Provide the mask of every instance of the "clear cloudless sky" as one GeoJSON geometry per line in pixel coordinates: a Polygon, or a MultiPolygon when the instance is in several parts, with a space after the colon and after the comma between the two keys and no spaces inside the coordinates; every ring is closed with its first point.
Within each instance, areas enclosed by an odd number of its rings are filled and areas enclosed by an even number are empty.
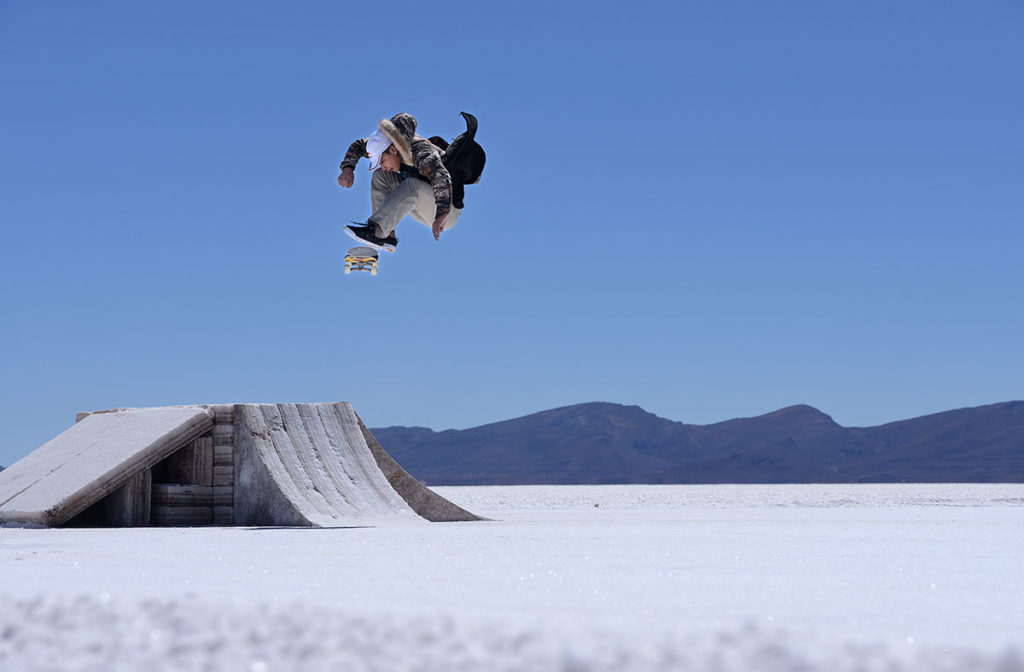
{"type": "Polygon", "coordinates": [[[848,426],[867,426],[954,408],[1024,398],[1024,5],[1018,0],[949,0],[449,3],[445,2],[61,1],[0,0],[0,427],[0,464],[10,464],[71,425],[76,411],[116,407],[228,402],[350,401],[371,427],[398,424],[458,429],[588,400],[636,404],[668,419],[703,424],[809,403],[848,426]],[[426,228],[408,219],[399,227],[400,251],[382,259],[380,276],[342,274],[343,223],[368,217],[370,175],[361,161],[352,191],[337,187],[338,165],[348,145],[400,110],[417,116],[420,134],[452,137],[464,129],[459,111],[477,114],[488,163],[481,183],[467,188],[467,210],[437,244],[426,228]]]}

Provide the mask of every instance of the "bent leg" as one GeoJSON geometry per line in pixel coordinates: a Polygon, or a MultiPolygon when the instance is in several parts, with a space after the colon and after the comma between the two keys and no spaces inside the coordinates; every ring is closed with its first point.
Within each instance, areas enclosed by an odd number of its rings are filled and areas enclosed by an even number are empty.
{"type": "Polygon", "coordinates": [[[373,172],[371,183],[371,203],[372,211],[377,211],[390,193],[402,183],[403,178],[396,174],[379,169],[373,172]]]}
{"type": "MultiPolygon", "coordinates": [[[[376,170],[372,178],[371,195],[373,213],[369,219],[378,226],[378,235],[385,238],[394,231],[403,217],[407,215],[428,227],[432,227],[436,214],[436,203],[431,185],[423,180],[412,178],[403,178],[394,173],[381,170],[376,170]]],[[[462,209],[451,208],[444,230],[451,229],[459,219],[462,209]]]]}
{"type": "Polygon", "coordinates": [[[415,178],[399,179],[401,183],[392,188],[389,193],[384,194],[385,187],[390,186],[390,178],[382,178],[380,193],[383,194],[377,204],[378,192],[376,184],[372,194],[376,205],[370,219],[377,225],[381,238],[390,235],[404,216],[411,215],[417,220],[431,227],[433,220],[433,214],[436,210],[432,188],[428,183],[415,178]],[[424,222],[426,216],[431,218],[424,222]]]}
{"type": "MultiPolygon", "coordinates": [[[[425,182],[419,181],[423,186],[426,191],[422,191],[415,207],[410,214],[415,220],[432,229],[437,209],[432,187],[425,182]]],[[[463,209],[450,208],[444,231],[449,230],[455,225],[463,209]]]]}

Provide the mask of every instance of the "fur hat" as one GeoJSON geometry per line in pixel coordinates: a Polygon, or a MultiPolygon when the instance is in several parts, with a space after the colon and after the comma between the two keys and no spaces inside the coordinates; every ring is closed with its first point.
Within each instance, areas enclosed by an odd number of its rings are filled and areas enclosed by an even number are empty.
{"type": "Polygon", "coordinates": [[[400,114],[390,120],[380,120],[376,133],[383,133],[397,149],[404,165],[414,165],[414,161],[412,151],[412,139],[415,132],[415,127],[416,123],[414,118],[407,114],[400,114]],[[403,121],[405,126],[412,126],[408,130],[408,137],[401,131],[395,122],[397,119],[403,121]],[[412,122],[406,121],[406,118],[412,122]]]}

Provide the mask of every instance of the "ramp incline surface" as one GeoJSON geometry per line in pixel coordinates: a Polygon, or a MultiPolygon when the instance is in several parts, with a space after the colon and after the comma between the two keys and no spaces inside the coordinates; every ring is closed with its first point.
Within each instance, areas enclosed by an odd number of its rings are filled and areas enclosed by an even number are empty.
{"type": "Polygon", "coordinates": [[[382,450],[376,456],[367,439],[378,446],[349,403],[340,402],[312,404],[247,404],[235,406],[236,481],[235,521],[242,525],[295,525],[340,526],[402,522],[478,520],[475,516],[433,493],[405,472],[382,450]]]}
{"type": "Polygon", "coordinates": [[[239,405],[235,411],[236,477],[236,523],[243,525],[306,525],[329,526],[372,523],[385,519],[420,519],[391,486],[378,467],[363,438],[354,413],[348,403],[332,404],[281,404],[239,405]]]}
{"type": "Polygon", "coordinates": [[[92,414],[0,473],[0,522],[20,522],[59,527],[96,502],[125,484],[134,474],[159,462],[186,443],[210,430],[214,424],[212,413],[202,406],[184,406],[118,410],[92,414]]]}

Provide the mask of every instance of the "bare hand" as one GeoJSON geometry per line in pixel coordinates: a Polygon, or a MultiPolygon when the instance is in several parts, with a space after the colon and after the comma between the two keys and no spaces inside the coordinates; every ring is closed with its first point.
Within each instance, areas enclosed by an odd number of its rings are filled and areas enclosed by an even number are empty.
{"type": "Polygon", "coordinates": [[[345,167],[342,171],[338,178],[338,185],[345,188],[351,188],[354,183],[354,172],[351,168],[345,167]]]}
{"type": "Polygon", "coordinates": [[[435,240],[439,241],[440,236],[445,227],[448,217],[447,213],[437,217],[433,223],[432,228],[433,235],[435,240]]]}

